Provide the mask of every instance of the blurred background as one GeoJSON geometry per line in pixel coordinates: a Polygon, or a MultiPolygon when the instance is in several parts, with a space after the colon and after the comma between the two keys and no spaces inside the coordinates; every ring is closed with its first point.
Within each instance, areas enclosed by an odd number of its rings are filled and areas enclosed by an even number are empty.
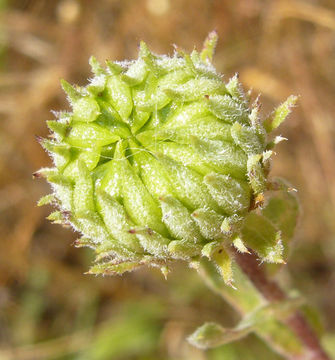
{"type": "Polygon", "coordinates": [[[205,352],[192,348],[184,338],[204,321],[217,320],[227,327],[235,324],[239,318],[230,307],[209,291],[195,272],[178,263],[166,282],[157,270],[143,270],[120,277],[94,277],[84,274],[93,258],[90,250],[73,248],[72,244],[76,237],[72,232],[45,220],[51,209],[36,207],[36,201],[50,190],[44,181],[32,180],[32,173],[41,167],[50,165],[50,160],[35,140],[34,135],[47,136],[45,120],[54,118],[50,111],[68,108],[59,84],[60,78],[83,85],[90,76],[88,58],[93,54],[101,61],[136,57],[139,40],[145,40],[153,51],[159,53],[172,53],[174,42],[189,51],[195,46],[199,49],[208,32],[216,28],[220,38],[214,63],[227,78],[237,72],[246,88],[253,88],[254,96],[262,92],[263,113],[267,113],[290,94],[300,95],[299,105],[279,133],[290,140],[280,144],[273,166],[273,174],[285,177],[298,189],[303,211],[289,263],[276,275],[284,287],[296,289],[307,297],[311,305],[319,311],[325,330],[324,343],[335,356],[335,128],[335,0],[98,0],[0,0],[0,299],[0,360],[42,360],[46,359],[105,360],[131,359],[142,360],[246,360],[259,359],[280,360],[261,342],[251,335],[241,342],[205,352]]]}

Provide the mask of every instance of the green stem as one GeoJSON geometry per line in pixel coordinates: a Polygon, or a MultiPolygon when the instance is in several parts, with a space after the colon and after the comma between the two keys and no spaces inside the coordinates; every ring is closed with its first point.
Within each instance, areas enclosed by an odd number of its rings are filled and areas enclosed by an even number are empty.
{"type": "MultiPolygon", "coordinates": [[[[238,290],[236,290],[226,285],[216,270],[214,264],[206,260],[202,260],[198,271],[210,288],[221,296],[243,317],[265,305],[274,302],[279,302],[287,299],[287,297],[277,284],[267,279],[264,272],[257,262],[256,257],[249,255],[236,254],[236,261],[239,266],[235,266],[234,273],[234,284],[238,290]]],[[[319,340],[300,313],[297,312],[282,321],[272,318],[262,322],[260,326],[255,326],[255,333],[267,343],[273,350],[289,360],[330,360],[321,347],[319,340]]]]}

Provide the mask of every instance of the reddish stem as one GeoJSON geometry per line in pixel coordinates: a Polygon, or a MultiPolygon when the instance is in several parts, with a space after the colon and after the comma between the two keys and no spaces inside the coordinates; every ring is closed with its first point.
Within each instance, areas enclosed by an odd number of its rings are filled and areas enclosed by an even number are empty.
{"type": "MultiPolygon", "coordinates": [[[[254,285],[267,300],[271,302],[281,301],[287,299],[287,295],[285,293],[276,282],[268,279],[264,270],[259,264],[255,255],[253,254],[244,254],[236,252],[235,255],[235,259],[242,270],[248,277],[254,285]]],[[[306,347],[311,354],[310,360],[331,360],[327,354],[326,354],[321,345],[319,339],[302,314],[298,310],[284,322],[288,325],[306,347]]]]}

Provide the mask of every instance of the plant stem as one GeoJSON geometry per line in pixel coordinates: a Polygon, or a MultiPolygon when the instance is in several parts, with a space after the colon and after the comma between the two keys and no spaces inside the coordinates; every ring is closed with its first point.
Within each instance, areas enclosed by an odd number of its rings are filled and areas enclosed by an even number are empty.
{"type": "MultiPolygon", "coordinates": [[[[244,254],[235,252],[235,257],[236,261],[242,270],[248,277],[253,284],[263,296],[266,299],[270,302],[282,301],[287,299],[287,296],[277,283],[268,279],[264,270],[259,264],[255,255],[253,254],[244,254]]],[[[299,311],[297,311],[286,320],[283,320],[286,325],[292,330],[310,352],[310,360],[330,360],[329,356],[324,351],[317,336],[304,317],[299,311]]]]}

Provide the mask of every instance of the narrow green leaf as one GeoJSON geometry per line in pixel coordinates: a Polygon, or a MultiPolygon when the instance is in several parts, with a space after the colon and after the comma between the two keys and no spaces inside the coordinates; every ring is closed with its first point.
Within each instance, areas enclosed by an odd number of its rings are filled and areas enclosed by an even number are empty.
{"type": "Polygon", "coordinates": [[[248,100],[247,96],[244,91],[241,83],[240,83],[238,74],[236,74],[231,78],[230,78],[226,86],[230,94],[240,105],[241,109],[242,109],[248,112],[248,100]]]}
{"type": "Polygon", "coordinates": [[[223,278],[226,284],[233,287],[232,282],[233,284],[233,276],[232,261],[229,255],[224,249],[223,247],[218,247],[211,255],[211,259],[214,263],[216,265],[217,269],[223,278]]]}
{"type": "Polygon", "coordinates": [[[119,75],[122,71],[123,73],[124,69],[119,63],[110,61],[111,60],[107,60],[106,63],[107,67],[109,71],[112,75],[119,75]]]}
{"type": "Polygon", "coordinates": [[[53,212],[46,218],[56,224],[62,224],[64,222],[64,218],[61,211],[57,211],[53,212]]]}
{"type": "Polygon", "coordinates": [[[97,264],[93,266],[89,269],[88,274],[92,274],[97,275],[101,274],[106,275],[122,275],[123,273],[132,271],[144,264],[140,262],[128,261],[124,261],[119,263],[114,261],[110,262],[97,264]]]}
{"type": "Polygon", "coordinates": [[[280,237],[280,233],[272,223],[268,219],[263,216],[259,215],[254,212],[250,212],[246,218],[243,226],[241,231],[242,239],[246,245],[254,250],[261,258],[264,261],[272,263],[285,263],[283,259],[283,247],[282,242],[280,237]]]}
{"type": "Polygon", "coordinates": [[[286,254],[288,251],[288,246],[294,235],[294,231],[296,226],[300,211],[299,207],[299,203],[297,197],[293,191],[289,192],[286,190],[283,190],[274,192],[268,201],[266,205],[262,210],[262,214],[268,219],[275,225],[277,229],[281,231],[281,235],[285,249],[286,254]]]}
{"type": "Polygon", "coordinates": [[[69,83],[66,80],[62,79],[61,80],[61,85],[63,89],[67,95],[71,104],[80,99],[82,95],[81,95],[79,91],[78,91],[69,83]]]}
{"type": "Polygon", "coordinates": [[[214,54],[218,39],[218,36],[216,31],[211,31],[213,32],[210,32],[205,40],[204,45],[203,43],[203,48],[200,54],[200,57],[203,62],[207,62],[207,61],[211,62],[214,54]]]}
{"type": "Polygon", "coordinates": [[[106,73],[105,69],[104,69],[94,56],[91,56],[89,59],[89,64],[93,73],[98,76],[106,73]]]}
{"type": "Polygon", "coordinates": [[[54,194],[49,194],[44,196],[38,201],[37,206],[41,207],[40,206],[48,205],[52,203],[56,200],[54,194]]]}
{"type": "Polygon", "coordinates": [[[61,140],[65,137],[67,132],[69,129],[69,125],[65,123],[58,121],[54,120],[50,120],[46,122],[49,129],[59,136],[59,140],[61,140]]]}
{"type": "Polygon", "coordinates": [[[192,335],[188,337],[188,341],[193,345],[201,349],[207,349],[217,347],[235,341],[239,340],[249,334],[252,329],[251,328],[237,329],[228,329],[224,328],[220,325],[215,323],[206,323],[198,328],[192,335]]]}
{"type": "Polygon", "coordinates": [[[150,70],[157,78],[161,76],[163,73],[163,69],[158,65],[156,57],[149,49],[147,45],[144,41],[141,41],[140,44],[139,57],[144,60],[144,61],[150,70]]]}
{"type": "Polygon", "coordinates": [[[239,252],[244,253],[250,253],[248,249],[245,245],[242,239],[238,236],[237,235],[233,241],[233,244],[234,246],[239,252]]]}
{"type": "Polygon", "coordinates": [[[295,105],[297,103],[298,97],[292,95],[288,97],[288,98],[285,102],[278,106],[270,116],[270,117],[265,120],[263,124],[264,128],[266,129],[267,133],[269,133],[280,126],[282,122],[284,122],[288,115],[291,113],[292,109],[295,105]]]}

